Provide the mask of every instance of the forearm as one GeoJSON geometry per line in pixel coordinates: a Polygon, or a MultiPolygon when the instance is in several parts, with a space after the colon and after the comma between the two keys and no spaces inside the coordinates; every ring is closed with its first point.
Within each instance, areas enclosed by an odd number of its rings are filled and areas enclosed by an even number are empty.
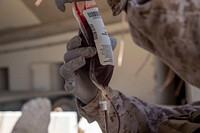
{"type": "MultiPolygon", "coordinates": [[[[170,116],[178,116],[191,111],[196,111],[194,110],[200,109],[200,105],[187,105],[173,109],[160,107],[149,103],[147,103],[135,97],[128,97],[121,93],[121,92],[110,89],[109,94],[110,99],[112,103],[110,107],[108,120],[109,132],[113,133],[117,133],[118,128],[120,125],[120,133],[129,132],[127,131],[134,132],[157,132],[160,123],[167,119],[170,116]]],[[[101,100],[101,94],[100,91],[97,95],[91,102],[84,106],[81,106],[80,102],[77,102],[78,107],[80,115],[81,115],[86,118],[89,122],[97,121],[103,131],[105,130],[104,125],[105,125],[104,121],[105,117],[99,105],[99,100],[101,100]]]]}
{"type": "MultiPolygon", "coordinates": [[[[100,102],[102,98],[100,90],[95,98],[89,103],[87,105],[83,106],[81,102],[78,100],[77,99],[77,103],[79,114],[87,119],[89,123],[94,122],[92,121],[97,121],[103,132],[104,130],[105,132],[105,115],[101,108],[99,104],[99,100],[100,102]]],[[[117,133],[119,122],[119,120],[117,116],[118,115],[115,109],[116,107],[112,108],[114,107],[111,105],[110,104],[109,110],[109,114],[107,119],[108,119],[109,132],[113,133],[117,133]]],[[[115,100],[117,95],[115,91],[113,91],[112,94],[111,98],[110,96],[112,102],[115,101],[114,103],[113,104],[118,101],[116,101],[115,100]]]]}
{"type": "Polygon", "coordinates": [[[178,113],[182,115],[189,114],[191,112],[195,111],[200,110],[200,101],[196,101],[196,102],[190,104],[179,106],[173,108],[173,110],[177,111],[178,113]]]}
{"type": "MultiPolygon", "coordinates": [[[[112,103],[112,105],[110,105],[108,120],[108,126],[109,132],[113,133],[117,133],[119,127],[120,129],[119,133],[129,132],[127,131],[134,132],[138,132],[136,131],[143,132],[147,132],[151,131],[148,123],[146,114],[139,108],[133,104],[131,100],[120,92],[114,90],[110,90],[109,92],[109,96],[112,103]]],[[[97,121],[103,131],[104,131],[104,124],[105,126],[104,119],[105,117],[99,105],[99,101],[101,97],[100,93],[98,93],[95,99],[82,108],[79,101],[78,104],[79,114],[86,118],[89,122],[97,121]]]]}

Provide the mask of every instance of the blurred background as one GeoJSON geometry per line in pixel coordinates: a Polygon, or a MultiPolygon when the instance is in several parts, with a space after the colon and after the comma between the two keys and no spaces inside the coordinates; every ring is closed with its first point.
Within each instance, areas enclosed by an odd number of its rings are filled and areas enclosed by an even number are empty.
{"type": "MultiPolygon", "coordinates": [[[[39,97],[46,97],[51,100],[52,107],[52,111],[59,108],[65,112],[76,112],[76,106],[74,100],[74,96],[65,92],[63,87],[64,85],[64,81],[59,73],[59,69],[63,62],[63,56],[66,51],[66,42],[78,33],[78,25],[72,13],[72,4],[66,4],[67,9],[65,13],[60,12],[56,7],[53,0],[44,0],[37,8],[35,5],[35,0],[0,0],[0,111],[20,111],[23,104],[31,99],[39,97]]],[[[176,75],[164,64],[160,60],[136,45],[130,37],[128,25],[125,18],[125,14],[121,13],[119,16],[113,17],[112,13],[105,0],[96,1],[108,32],[111,36],[116,38],[118,42],[117,46],[114,52],[115,62],[115,70],[110,85],[114,89],[119,90],[129,96],[135,96],[151,103],[174,106],[200,100],[200,91],[197,89],[191,89],[193,86],[184,82],[176,75]]],[[[73,117],[78,121],[81,117],[73,117]]]]}

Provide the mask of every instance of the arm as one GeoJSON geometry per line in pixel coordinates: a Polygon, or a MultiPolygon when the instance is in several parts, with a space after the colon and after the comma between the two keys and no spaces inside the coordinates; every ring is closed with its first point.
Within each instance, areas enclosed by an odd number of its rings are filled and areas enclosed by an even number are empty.
{"type": "MultiPolygon", "coordinates": [[[[157,132],[160,123],[165,120],[170,116],[178,116],[186,113],[187,112],[194,111],[200,109],[200,105],[192,106],[187,105],[185,106],[177,107],[174,109],[165,108],[154,105],[151,104],[143,101],[135,97],[128,97],[123,94],[119,91],[113,90],[110,87],[109,94],[110,98],[112,102],[117,110],[117,112],[120,117],[120,123],[119,123],[116,112],[113,107],[114,106],[110,106],[110,108],[108,120],[109,132],[113,133],[117,133],[118,128],[118,124],[120,124],[120,133],[133,132],[157,132]]],[[[77,104],[80,115],[81,115],[86,118],[89,122],[97,121],[99,124],[102,130],[104,131],[104,116],[99,105],[99,101],[101,98],[100,91],[92,101],[85,105],[82,105],[80,101],[78,100],[77,99],[77,104]]]]}
{"type": "MultiPolygon", "coordinates": [[[[108,88],[107,93],[111,102],[113,106],[110,106],[110,110],[108,120],[110,132],[116,133],[120,124],[120,132],[137,132],[137,131],[141,132],[145,132],[150,131],[155,133],[158,128],[159,124],[169,116],[173,115],[178,116],[178,115],[186,113],[200,109],[200,106],[192,106],[188,105],[180,107],[173,109],[167,109],[156,106],[145,102],[135,97],[128,97],[118,91],[108,88]],[[119,120],[117,119],[119,115],[119,120]]],[[[95,85],[91,81],[88,75],[88,72],[81,71],[81,67],[85,66],[85,58],[91,57],[95,55],[95,50],[88,47],[79,47],[82,42],[80,37],[76,36],[68,42],[67,48],[68,50],[64,57],[65,63],[61,68],[61,73],[64,78],[66,82],[65,87],[66,91],[74,94],[77,98],[77,104],[80,114],[84,117],[90,122],[97,121],[102,129],[104,131],[104,116],[99,105],[99,101],[101,98],[101,93],[95,85]]],[[[112,41],[116,43],[116,41],[112,41]]]]}
{"type": "Polygon", "coordinates": [[[121,10],[126,10],[127,19],[130,28],[130,32],[135,43],[136,44],[152,53],[161,59],[165,63],[180,77],[185,81],[200,88],[200,64],[195,61],[199,59],[200,37],[199,39],[200,31],[199,15],[200,13],[200,1],[193,1],[181,0],[183,1],[176,0],[172,1],[166,0],[152,0],[147,2],[143,4],[139,4],[134,0],[118,0],[117,2],[114,0],[107,0],[109,4],[112,9],[114,15],[119,14],[121,10]]]}
{"type": "MultiPolygon", "coordinates": [[[[133,132],[137,132],[137,131],[141,132],[145,132],[149,131],[150,127],[149,127],[147,119],[144,113],[139,110],[134,104],[132,104],[130,99],[129,99],[121,93],[115,90],[110,89],[109,94],[110,99],[114,106],[114,108],[111,104],[109,109],[108,124],[108,128],[110,133],[118,133],[118,128],[120,129],[119,133],[133,132]],[[119,119],[118,121],[118,117],[119,115],[119,119]],[[116,108],[117,112],[115,110],[116,108]]],[[[105,118],[101,109],[99,105],[99,101],[101,98],[100,92],[99,94],[97,94],[96,98],[91,101],[91,102],[84,106],[80,106],[80,102],[77,102],[79,113],[84,117],[90,122],[97,121],[103,132],[104,130],[104,124],[105,126],[104,120],[105,118]]]]}
{"type": "MultiPolygon", "coordinates": [[[[168,116],[177,116],[185,113],[183,108],[187,108],[187,111],[193,111],[199,109],[200,109],[199,105],[195,107],[193,106],[186,106],[178,107],[174,109],[160,107],[143,101],[135,97],[128,97],[118,91],[114,90],[113,91],[110,87],[109,95],[112,102],[117,110],[117,112],[120,118],[120,123],[118,120],[117,115],[113,107],[114,106],[110,106],[109,119],[108,117],[109,132],[116,133],[117,133],[118,128],[118,124],[120,124],[120,133],[123,132],[123,133],[128,132],[157,132],[159,125],[163,120],[167,119],[168,116]]],[[[96,97],[91,102],[84,106],[81,105],[79,99],[77,102],[79,112],[81,116],[85,117],[88,121],[89,122],[97,121],[99,124],[102,130],[104,131],[104,117],[101,111],[101,109],[99,105],[99,101],[101,98],[101,96],[99,92],[96,97]]]]}

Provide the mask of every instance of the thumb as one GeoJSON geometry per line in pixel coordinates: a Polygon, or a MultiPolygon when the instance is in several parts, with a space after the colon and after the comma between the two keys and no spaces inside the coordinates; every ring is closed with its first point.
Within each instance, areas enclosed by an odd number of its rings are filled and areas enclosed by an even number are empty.
{"type": "Polygon", "coordinates": [[[68,3],[76,2],[81,1],[87,1],[85,0],[55,0],[55,3],[57,7],[60,11],[65,12],[66,9],[65,4],[68,3]]]}
{"type": "Polygon", "coordinates": [[[65,12],[66,9],[65,4],[66,3],[71,3],[73,1],[71,0],[55,0],[55,3],[57,7],[60,11],[65,12]]]}
{"type": "Polygon", "coordinates": [[[110,39],[113,52],[117,44],[117,39],[112,37],[110,37],[110,39]]]}
{"type": "Polygon", "coordinates": [[[65,79],[65,83],[64,87],[65,89],[68,93],[72,93],[76,91],[75,90],[77,87],[76,78],[75,77],[75,73],[73,72],[68,71],[68,69],[66,69],[66,64],[63,64],[60,69],[60,72],[61,76],[65,79]]]}

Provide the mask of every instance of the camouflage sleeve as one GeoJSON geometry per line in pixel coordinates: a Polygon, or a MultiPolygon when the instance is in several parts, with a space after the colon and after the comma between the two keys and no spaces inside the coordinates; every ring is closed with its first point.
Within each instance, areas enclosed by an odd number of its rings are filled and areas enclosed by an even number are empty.
{"type": "Polygon", "coordinates": [[[200,101],[196,101],[196,102],[190,104],[178,106],[173,108],[173,110],[177,111],[179,114],[183,115],[187,115],[192,112],[199,110],[200,110],[200,101]]]}
{"type": "MultiPolygon", "coordinates": [[[[114,109],[113,106],[110,106],[109,117],[108,116],[109,128],[109,132],[113,133],[117,133],[118,127],[120,123],[120,133],[126,133],[147,132],[153,132],[151,133],[157,132],[158,127],[160,123],[168,118],[168,116],[176,116],[182,114],[182,112],[181,111],[177,111],[178,109],[173,110],[173,109],[159,107],[145,102],[135,97],[128,97],[121,93],[121,92],[114,90],[110,90],[109,94],[112,102],[117,111],[117,113],[114,109]],[[118,122],[118,117],[116,116],[119,116],[119,120],[118,122]]],[[[97,121],[99,124],[102,130],[104,131],[104,115],[101,110],[99,105],[100,93],[98,93],[95,99],[86,105],[85,106],[81,106],[81,104],[78,100],[77,102],[79,113],[81,116],[85,117],[88,121],[89,122],[97,121]]]]}
{"type": "Polygon", "coordinates": [[[115,16],[121,13],[123,10],[127,12],[127,7],[129,3],[130,3],[134,4],[131,6],[138,6],[146,3],[152,0],[107,0],[107,2],[111,8],[114,16],[115,16]]]}
{"type": "Polygon", "coordinates": [[[200,77],[199,79],[200,71],[200,63],[196,63],[196,60],[199,60],[200,39],[199,35],[200,35],[200,0],[152,0],[145,2],[147,3],[139,4],[135,1],[141,1],[139,0],[107,0],[112,10],[114,15],[118,15],[122,10],[125,10],[127,15],[127,20],[129,24],[130,28],[130,32],[135,43],[139,46],[149,51],[159,57],[165,63],[179,76],[184,80],[200,88],[200,77]]]}

